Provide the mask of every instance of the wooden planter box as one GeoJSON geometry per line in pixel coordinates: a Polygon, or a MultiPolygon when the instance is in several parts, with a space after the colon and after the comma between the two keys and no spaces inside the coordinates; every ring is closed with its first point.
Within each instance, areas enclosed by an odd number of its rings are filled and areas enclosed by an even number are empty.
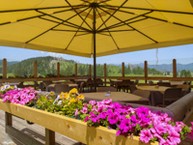
{"type": "MultiPolygon", "coordinates": [[[[60,133],[68,137],[88,145],[140,145],[144,145],[146,144],[140,142],[138,137],[134,136],[132,137],[116,136],[116,132],[115,130],[111,130],[107,128],[103,127],[88,127],[87,124],[81,121],[76,119],[70,118],[60,115],[55,114],[40,110],[17,104],[7,103],[3,103],[1,99],[0,102],[0,109],[4,110],[6,112],[32,122],[40,125],[46,128],[47,129],[60,133]]],[[[159,143],[155,143],[153,144],[157,144],[159,143]]]]}

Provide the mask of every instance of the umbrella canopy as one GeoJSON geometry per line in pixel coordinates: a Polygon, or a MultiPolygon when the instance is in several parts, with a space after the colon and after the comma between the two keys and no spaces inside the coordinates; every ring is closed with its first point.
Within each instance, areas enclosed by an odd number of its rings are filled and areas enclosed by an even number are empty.
{"type": "MultiPolygon", "coordinates": [[[[134,51],[169,46],[193,43],[193,0],[112,0],[20,0],[19,2],[16,0],[1,0],[0,11],[0,45],[24,48],[69,54],[88,57],[94,56],[94,65],[96,65],[96,56],[103,56],[118,53],[134,51]]],[[[94,69],[94,79],[96,76],[96,72],[94,69]]]]}
{"type": "Polygon", "coordinates": [[[176,45],[193,43],[193,0],[110,0],[26,0],[20,0],[19,2],[16,0],[1,0],[0,11],[0,45],[10,46],[55,52],[75,55],[89,57],[93,56],[94,52],[94,47],[96,47],[96,56],[101,56],[125,52],[148,49],[176,45]]]}

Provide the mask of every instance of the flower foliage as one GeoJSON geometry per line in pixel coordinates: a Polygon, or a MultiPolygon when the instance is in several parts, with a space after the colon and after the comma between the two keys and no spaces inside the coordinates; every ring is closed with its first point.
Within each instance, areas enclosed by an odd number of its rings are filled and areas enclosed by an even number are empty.
{"type": "Polygon", "coordinates": [[[25,88],[18,88],[10,86],[3,86],[2,88],[4,89],[1,89],[3,93],[2,93],[1,97],[3,101],[3,102],[7,102],[19,104],[25,105],[26,104],[30,104],[31,102],[31,101],[35,100],[36,96],[36,91],[32,88],[31,87],[25,88]]]}
{"type": "Polygon", "coordinates": [[[81,109],[83,104],[84,96],[78,93],[78,90],[74,88],[68,92],[62,92],[57,96],[53,93],[55,92],[49,92],[51,93],[44,95],[46,94],[39,94],[39,98],[36,102],[34,107],[40,109],[50,112],[59,114],[71,117],[74,117],[74,113],[77,108],[80,109],[81,109]]]}
{"type": "Polygon", "coordinates": [[[113,103],[111,99],[107,99],[99,102],[93,100],[88,103],[84,104],[82,109],[76,111],[76,115],[86,122],[90,126],[103,126],[117,130],[117,135],[122,135],[126,136],[131,135],[135,135],[140,136],[140,140],[145,143],[149,143],[151,142],[158,141],[160,145],[170,145],[168,144],[176,145],[180,143],[191,130],[189,127],[182,122],[174,122],[167,114],[161,113],[154,113],[145,107],[132,108],[131,106],[124,106],[118,103],[113,103]]]}

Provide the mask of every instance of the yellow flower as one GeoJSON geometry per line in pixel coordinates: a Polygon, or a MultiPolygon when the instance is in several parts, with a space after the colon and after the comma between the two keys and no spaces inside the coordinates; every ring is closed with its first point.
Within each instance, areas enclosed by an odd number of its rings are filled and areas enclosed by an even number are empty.
{"type": "Polygon", "coordinates": [[[69,102],[71,103],[73,103],[77,102],[77,99],[73,98],[72,99],[71,98],[69,102]]]}
{"type": "Polygon", "coordinates": [[[78,94],[78,90],[75,88],[74,88],[70,90],[69,93],[70,94],[78,94]]]}
{"type": "Polygon", "coordinates": [[[69,99],[69,97],[70,97],[68,93],[61,92],[59,95],[60,97],[60,99],[69,99]]]}
{"type": "Polygon", "coordinates": [[[81,94],[77,96],[77,99],[80,100],[84,100],[85,96],[84,98],[84,95],[81,94]]]}

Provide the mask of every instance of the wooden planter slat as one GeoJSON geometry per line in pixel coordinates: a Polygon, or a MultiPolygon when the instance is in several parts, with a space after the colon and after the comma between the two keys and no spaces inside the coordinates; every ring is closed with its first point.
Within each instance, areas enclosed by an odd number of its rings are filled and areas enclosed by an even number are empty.
{"type": "MultiPolygon", "coordinates": [[[[87,124],[82,121],[64,116],[44,111],[29,107],[17,104],[7,103],[3,103],[1,99],[0,102],[0,109],[4,110],[4,111],[16,116],[32,122],[40,125],[46,128],[47,129],[60,133],[68,137],[83,143],[90,145],[145,145],[144,143],[139,142],[139,137],[135,136],[132,137],[116,136],[116,131],[103,127],[88,127],[87,124]]],[[[154,145],[158,144],[159,143],[154,143],[154,145]]]]}

